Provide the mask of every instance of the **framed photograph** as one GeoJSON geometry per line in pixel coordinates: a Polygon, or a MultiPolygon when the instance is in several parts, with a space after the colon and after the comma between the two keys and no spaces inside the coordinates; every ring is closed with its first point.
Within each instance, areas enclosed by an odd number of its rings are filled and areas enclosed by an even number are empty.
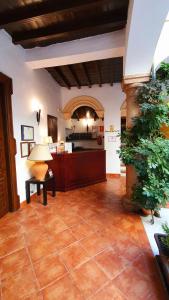
{"type": "Polygon", "coordinates": [[[104,126],[99,126],[99,130],[100,132],[104,132],[104,126]]]}
{"type": "Polygon", "coordinates": [[[20,144],[21,154],[21,158],[28,157],[29,153],[29,146],[28,142],[21,142],[20,144]]]}
{"type": "Polygon", "coordinates": [[[31,126],[21,125],[21,140],[24,141],[33,141],[34,139],[34,127],[31,126]]]}
{"type": "Polygon", "coordinates": [[[29,154],[30,154],[36,143],[34,142],[29,142],[29,154]]]}

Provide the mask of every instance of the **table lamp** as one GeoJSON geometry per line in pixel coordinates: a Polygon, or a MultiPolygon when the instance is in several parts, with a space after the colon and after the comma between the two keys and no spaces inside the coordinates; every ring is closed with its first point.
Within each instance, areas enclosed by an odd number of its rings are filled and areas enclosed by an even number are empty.
{"type": "Polygon", "coordinates": [[[40,144],[36,144],[32,151],[31,152],[28,158],[28,160],[34,161],[36,163],[32,165],[31,170],[32,175],[38,180],[43,181],[47,172],[48,168],[48,166],[45,162],[53,159],[50,153],[48,145],[40,144]]]}
{"type": "Polygon", "coordinates": [[[44,137],[44,144],[48,144],[48,145],[53,143],[53,140],[51,136],[48,136],[44,137]]]}

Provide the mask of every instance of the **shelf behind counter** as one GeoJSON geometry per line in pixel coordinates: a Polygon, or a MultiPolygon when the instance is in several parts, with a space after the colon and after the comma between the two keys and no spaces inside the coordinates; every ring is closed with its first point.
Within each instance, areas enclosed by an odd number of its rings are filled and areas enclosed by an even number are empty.
{"type": "MultiPolygon", "coordinates": [[[[52,153],[53,160],[49,161],[48,164],[49,168],[52,169],[54,175],[56,179],[56,191],[66,191],[86,186],[97,183],[106,181],[106,161],[105,150],[102,150],[89,150],[70,153],[66,153],[60,154],[52,153]]],[[[50,184],[47,190],[51,190],[50,184]]]]}

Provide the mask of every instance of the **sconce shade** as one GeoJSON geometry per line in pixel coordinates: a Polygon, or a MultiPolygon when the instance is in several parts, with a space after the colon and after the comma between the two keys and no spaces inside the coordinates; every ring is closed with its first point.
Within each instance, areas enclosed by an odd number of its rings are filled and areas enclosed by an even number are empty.
{"type": "Polygon", "coordinates": [[[33,149],[30,154],[28,158],[28,160],[35,161],[48,161],[53,159],[51,155],[49,150],[49,146],[47,145],[37,144],[33,149]]]}

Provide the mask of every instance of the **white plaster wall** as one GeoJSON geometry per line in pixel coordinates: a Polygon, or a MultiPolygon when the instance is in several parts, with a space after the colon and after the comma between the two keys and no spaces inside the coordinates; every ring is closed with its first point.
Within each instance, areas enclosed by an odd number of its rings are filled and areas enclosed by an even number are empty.
{"type": "Polygon", "coordinates": [[[31,68],[36,69],[54,66],[70,64],[83,62],[87,61],[97,60],[107,58],[115,57],[119,57],[124,55],[125,34],[125,29],[113,32],[76,40],[58,44],[59,43],[44,47],[38,47],[31,49],[27,49],[25,52],[25,61],[31,68]]]}
{"type": "MultiPolygon", "coordinates": [[[[65,88],[61,88],[62,109],[68,102],[68,101],[75,97],[84,95],[89,96],[95,97],[103,106],[105,111],[104,118],[104,122],[105,130],[109,130],[111,124],[115,127],[115,130],[120,130],[120,123],[121,113],[120,108],[125,98],[125,94],[122,91],[121,84],[118,83],[111,86],[107,84],[100,87],[97,85],[92,86],[92,88],[84,87],[80,89],[75,88],[71,88],[71,91],[65,88]]],[[[118,154],[115,154],[115,151],[109,150],[106,154],[106,172],[109,173],[120,174],[120,162],[118,154]]],[[[114,145],[115,149],[117,147],[116,142],[114,145]]]]}
{"type": "Polygon", "coordinates": [[[127,75],[136,76],[145,75],[149,74],[152,66],[155,51],[159,37],[169,10],[169,0],[162,0],[130,0],[129,3],[128,17],[126,31],[126,40],[124,60],[124,76],[129,76],[127,75]]]}
{"type": "Polygon", "coordinates": [[[21,130],[20,126],[23,124],[31,126],[34,126],[35,138],[35,142],[42,143],[42,137],[47,135],[47,113],[58,117],[58,133],[60,138],[64,140],[65,128],[65,121],[60,116],[58,110],[61,106],[61,101],[60,89],[56,84],[56,83],[45,70],[31,70],[24,62],[25,59],[24,54],[24,50],[19,46],[13,45],[9,36],[4,30],[0,30],[0,72],[1,72],[12,78],[13,84],[13,90],[12,103],[13,115],[14,135],[16,139],[17,145],[16,165],[17,173],[18,194],[19,194],[21,201],[25,200],[25,180],[30,177],[29,170],[29,163],[26,158],[21,158],[20,153],[21,130]],[[42,117],[39,127],[37,124],[35,117],[35,113],[32,109],[32,102],[35,98],[40,104],[42,108],[42,117]]]}
{"type": "Polygon", "coordinates": [[[163,61],[169,62],[169,33],[169,15],[168,13],[167,21],[165,22],[159,38],[156,49],[154,57],[154,67],[156,68],[161,65],[159,64],[163,61]]]}

